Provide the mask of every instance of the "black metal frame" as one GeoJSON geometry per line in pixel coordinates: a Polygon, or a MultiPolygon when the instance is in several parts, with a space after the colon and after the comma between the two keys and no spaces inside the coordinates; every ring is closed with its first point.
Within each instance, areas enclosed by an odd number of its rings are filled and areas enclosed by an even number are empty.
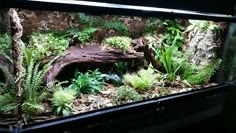
{"type": "Polygon", "coordinates": [[[10,1],[0,1],[0,8],[19,8],[32,9],[51,10],[66,11],[70,11],[74,12],[76,11],[89,13],[96,14],[103,14],[124,15],[134,16],[153,17],[167,18],[170,19],[177,18],[210,20],[217,21],[232,22],[236,22],[236,17],[226,14],[205,13],[195,11],[175,9],[171,9],[155,7],[140,6],[128,5],[121,4],[105,3],[98,2],[80,1],[54,0],[55,1],[45,0],[12,0],[10,1]],[[60,3],[56,3],[56,1],[58,2],[60,3]]]}
{"type": "MultiPolygon", "coordinates": [[[[4,126],[0,126],[0,132],[21,132],[25,133],[30,132],[45,132],[50,131],[63,132],[66,130],[70,130],[92,132],[94,131],[99,132],[118,132],[131,131],[138,127],[152,126],[160,132],[165,132],[171,129],[175,126],[185,122],[185,125],[191,123],[212,117],[220,114],[224,111],[224,107],[227,96],[233,90],[234,82],[229,82],[220,85],[182,93],[156,98],[146,100],[112,107],[97,110],[61,118],[34,123],[15,128],[4,126]],[[117,130],[107,130],[106,125],[110,128],[114,128],[117,130]],[[105,127],[105,130],[101,127],[105,127]]],[[[71,2],[54,3],[41,0],[13,0],[9,1],[0,1],[0,8],[15,8],[38,9],[48,10],[69,11],[78,11],[96,14],[109,14],[118,15],[141,16],[148,17],[146,16],[166,18],[170,19],[175,18],[198,19],[219,21],[232,22],[236,22],[236,17],[228,15],[221,14],[203,13],[191,11],[173,10],[167,10],[163,8],[153,7],[134,6],[119,4],[111,4],[82,2],[69,3],[71,2]]]]}

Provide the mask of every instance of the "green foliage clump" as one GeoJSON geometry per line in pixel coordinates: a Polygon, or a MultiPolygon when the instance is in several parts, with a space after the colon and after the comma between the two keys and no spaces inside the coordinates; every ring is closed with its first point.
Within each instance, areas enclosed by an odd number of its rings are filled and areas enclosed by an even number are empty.
{"type": "Polygon", "coordinates": [[[159,75],[155,74],[153,69],[149,68],[147,70],[143,69],[139,70],[136,74],[125,74],[124,77],[123,82],[126,84],[128,84],[132,86],[133,88],[141,90],[145,90],[150,89],[157,81],[157,77],[158,79],[159,75]]]}
{"type": "Polygon", "coordinates": [[[61,86],[57,86],[54,91],[52,96],[51,100],[53,104],[56,108],[56,113],[60,115],[61,113],[64,116],[68,116],[71,112],[71,108],[70,104],[72,103],[75,98],[76,93],[75,90],[70,89],[66,88],[63,89],[61,86]]]}
{"type": "Polygon", "coordinates": [[[216,59],[216,60],[210,63],[206,66],[202,68],[199,69],[197,66],[193,65],[189,65],[186,69],[183,75],[185,76],[183,76],[190,84],[195,85],[199,85],[209,82],[209,81],[211,77],[219,67],[221,63],[221,60],[220,59],[216,59]]]}
{"type": "Polygon", "coordinates": [[[173,21],[169,20],[167,21],[166,21],[163,23],[166,27],[166,32],[162,38],[162,45],[167,46],[172,46],[173,44],[178,47],[182,47],[182,46],[184,42],[184,40],[183,33],[182,33],[184,29],[184,27],[183,27],[179,24],[173,21]]]}
{"type": "Polygon", "coordinates": [[[11,40],[10,36],[6,33],[4,34],[0,34],[0,55],[2,55],[6,58],[11,62],[12,62],[12,58],[11,60],[10,56],[12,52],[11,45],[11,40]]]}
{"type": "Polygon", "coordinates": [[[117,20],[112,20],[114,21],[105,21],[104,25],[101,27],[104,27],[106,29],[113,29],[119,33],[120,35],[124,35],[127,36],[128,34],[128,30],[127,26],[123,23],[117,20]]]}
{"type": "Polygon", "coordinates": [[[96,70],[92,71],[90,70],[87,72],[83,74],[83,73],[76,71],[75,74],[75,79],[72,80],[73,83],[69,86],[69,88],[75,90],[77,92],[76,96],[77,96],[81,93],[79,92],[85,93],[92,94],[96,92],[98,92],[102,89],[103,77],[103,76],[100,71],[99,72],[97,68],[96,70]]]}
{"type": "Polygon", "coordinates": [[[115,94],[114,94],[117,99],[115,100],[122,101],[132,100],[134,101],[141,100],[142,98],[134,89],[128,86],[121,86],[116,90],[115,94]]]}
{"type": "Polygon", "coordinates": [[[8,81],[10,82],[6,83],[0,83],[0,112],[5,112],[3,113],[13,111],[16,109],[17,106],[16,103],[16,96],[15,85],[15,81],[14,77],[4,65],[3,67],[2,65],[1,70],[8,75],[8,81]]]}
{"type": "Polygon", "coordinates": [[[45,57],[54,56],[60,54],[62,54],[69,46],[70,39],[61,35],[57,35],[56,33],[46,33],[34,32],[29,38],[29,48],[33,50],[33,56],[35,61],[37,61],[45,57]]]}
{"type": "Polygon", "coordinates": [[[86,27],[94,27],[108,29],[112,29],[116,31],[121,35],[126,35],[124,36],[128,35],[128,27],[118,19],[116,18],[114,18],[110,21],[104,20],[104,19],[100,17],[96,18],[92,16],[84,14],[85,13],[78,13],[79,19],[80,19],[80,23],[84,25],[86,27]]]}
{"type": "MultiPolygon", "coordinates": [[[[22,73],[21,74],[21,78],[25,79],[24,80],[24,93],[23,98],[24,96],[24,101],[22,105],[22,109],[25,113],[29,114],[33,114],[38,113],[38,112],[43,110],[44,108],[42,104],[41,106],[41,101],[45,98],[47,94],[43,88],[42,87],[43,78],[46,73],[50,68],[50,65],[52,62],[49,63],[42,68],[42,70],[39,69],[40,65],[39,63],[35,65],[33,57],[33,52],[24,46],[23,49],[24,56],[26,65],[26,70],[22,73]]],[[[23,61],[20,63],[24,63],[23,61]]]]}
{"type": "Polygon", "coordinates": [[[80,20],[80,23],[88,27],[89,27],[93,26],[94,20],[95,19],[91,16],[87,15],[84,13],[78,13],[78,16],[80,20]]]}
{"type": "Polygon", "coordinates": [[[125,52],[128,51],[130,49],[131,41],[131,39],[127,37],[123,36],[117,36],[113,37],[110,37],[105,39],[104,42],[105,45],[111,46],[113,47],[123,49],[121,50],[125,52]]]}

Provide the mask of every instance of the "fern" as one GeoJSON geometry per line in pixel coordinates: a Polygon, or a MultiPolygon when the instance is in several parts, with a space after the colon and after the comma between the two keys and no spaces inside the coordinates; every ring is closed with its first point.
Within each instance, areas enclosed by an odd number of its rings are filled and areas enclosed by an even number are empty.
{"type": "Polygon", "coordinates": [[[186,68],[185,77],[186,79],[190,84],[195,85],[199,85],[209,82],[209,81],[211,77],[216,71],[219,67],[221,63],[221,61],[222,60],[218,59],[214,61],[210,63],[208,63],[210,64],[200,69],[196,69],[196,67],[192,66],[192,67],[190,66],[187,70],[186,68]]]}
{"type": "Polygon", "coordinates": [[[15,94],[15,90],[14,92],[9,91],[1,95],[0,96],[0,112],[8,112],[16,109],[16,103],[15,94]]]}
{"type": "Polygon", "coordinates": [[[40,92],[42,81],[43,77],[50,68],[49,65],[50,67],[51,62],[48,64],[44,66],[42,70],[39,70],[40,63],[35,65],[33,58],[31,58],[32,56],[32,51],[31,51],[25,47],[23,47],[24,55],[25,58],[27,63],[26,70],[24,76],[25,82],[24,87],[25,91],[23,97],[24,95],[24,101],[22,105],[22,108],[25,113],[32,114],[34,114],[40,111],[41,110],[43,110],[43,106],[40,103],[43,98],[44,98],[45,94],[45,92],[44,91],[40,92]]]}

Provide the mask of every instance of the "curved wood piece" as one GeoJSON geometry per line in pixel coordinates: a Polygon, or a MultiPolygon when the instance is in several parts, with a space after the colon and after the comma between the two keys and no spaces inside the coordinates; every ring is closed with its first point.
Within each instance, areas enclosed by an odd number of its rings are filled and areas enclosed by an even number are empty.
{"type": "Polygon", "coordinates": [[[59,74],[62,69],[68,65],[75,63],[101,63],[99,62],[105,63],[109,63],[121,61],[127,61],[131,59],[143,59],[144,57],[143,53],[139,52],[131,51],[124,53],[119,49],[108,48],[104,48],[101,46],[97,44],[93,44],[95,45],[86,45],[82,48],[79,46],[75,46],[71,47],[65,51],[65,55],[59,58],[53,63],[52,67],[45,76],[44,79],[45,82],[48,83],[54,80],[55,80],[56,76],[59,74]]]}

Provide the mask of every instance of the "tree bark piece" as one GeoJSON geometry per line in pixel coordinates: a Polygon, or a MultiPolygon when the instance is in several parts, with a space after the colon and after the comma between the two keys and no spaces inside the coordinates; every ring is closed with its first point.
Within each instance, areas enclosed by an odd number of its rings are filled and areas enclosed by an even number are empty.
{"type": "MultiPolygon", "coordinates": [[[[16,11],[16,10],[11,8],[9,11],[10,18],[11,22],[12,34],[12,43],[13,55],[14,71],[15,75],[15,79],[17,79],[21,76],[20,75],[24,70],[23,66],[20,63],[21,58],[23,53],[22,50],[22,45],[23,43],[21,39],[23,32],[23,28],[20,22],[20,19],[16,11]]],[[[22,82],[23,84],[23,79],[20,79],[16,84],[16,90],[17,94],[16,95],[18,110],[18,117],[19,123],[21,120],[21,116],[22,112],[21,109],[22,99],[23,89],[22,82]]]]}
{"type": "MultiPolygon", "coordinates": [[[[75,63],[111,63],[121,61],[127,61],[133,59],[143,59],[144,56],[142,52],[129,51],[125,53],[123,53],[120,49],[116,49],[110,48],[111,49],[105,48],[97,44],[92,44],[94,45],[86,45],[82,48],[79,46],[74,46],[65,51],[65,55],[59,58],[53,63],[52,67],[45,76],[44,79],[45,82],[48,83],[52,82],[60,72],[62,69],[68,65],[75,63]]],[[[49,61],[45,61],[43,62],[47,62],[49,61]]]]}

